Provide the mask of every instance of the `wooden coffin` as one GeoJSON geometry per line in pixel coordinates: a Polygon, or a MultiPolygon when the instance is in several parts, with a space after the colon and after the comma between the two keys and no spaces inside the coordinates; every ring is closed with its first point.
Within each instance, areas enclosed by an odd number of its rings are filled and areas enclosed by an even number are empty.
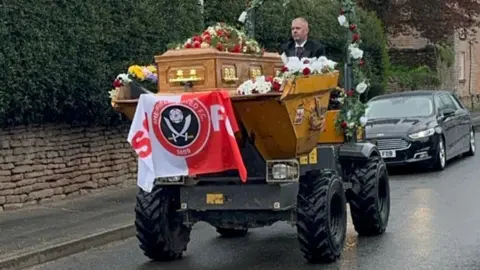
{"type": "Polygon", "coordinates": [[[222,52],[212,48],[201,48],[197,49],[192,49],[170,50],[161,55],[155,56],[155,62],[158,68],[158,89],[159,93],[176,93],[186,91],[185,85],[188,81],[193,86],[187,90],[193,92],[210,90],[215,89],[224,89],[235,91],[240,84],[247,80],[261,75],[270,76],[275,76],[276,72],[282,69],[283,64],[279,54],[275,53],[266,53],[262,56],[256,55],[238,53],[222,52]]]}

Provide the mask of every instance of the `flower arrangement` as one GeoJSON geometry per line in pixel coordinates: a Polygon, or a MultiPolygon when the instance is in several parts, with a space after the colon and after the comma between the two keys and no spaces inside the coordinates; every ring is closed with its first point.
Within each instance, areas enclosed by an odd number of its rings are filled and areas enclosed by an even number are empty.
{"type": "Polygon", "coordinates": [[[237,94],[241,95],[262,94],[272,92],[280,92],[283,81],[283,78],[278,77],[266,76],[260,76],[256,78],[248,80],[242,83],[237,89],[237,94]]]}
{"type": "Polygon", "coordinates": [[[178,50],[182,49],[201,48],[215,48],[220,51],[235,53],[240,53],[257,54],[262,55],[264,51],[256,40],[247,38],[246,34],[242,31],[239,30],[234,27],[222,22],[221,22],[209,27],[201,33],[195,35],[187,40],[182,44],[177,44],[169,45],[170,49],[174,47],[178,50]]]}
{"type": "Polygon", "coordinates": [[[155,85],[158,79],[157,74],[157,70],[156,66],[152,65],[143,66],[137,65],[133,65],[127,68],[127,73],[122,73],[116,76],[115,80],[113,82],[113,89],[109,91],[110,98],[114,101],[116,100],[121,89],[123,87],[129,86],[132,83],[136,83],[146,87],[147,84],[147,88],[156,88],[155,85]]]}
{"type": "Polygon", "coordinates": [[[305,76],[319,74],[324,74],[337,71],[335,70],[337,63],[323,56],[316,58],[304,58],[300,59],[297,57],[287,57],[283,53],[281,57],[284,64],[279,76],[288,79],[296,76],[303,75],[305,76]]]}
{"type": "Polygon", "coordinates": [[[364,67],[363,52],[360,48],[361,40],[360,32],[355,22],[356,19],[354,9],[355,4],[353,0],[340,0],[342,6],[338,18],[338,23],[349,30],[348,51],[348,55],[353,65],[353,73],[355,74],[356,80],[360,82],[353,89],[345,89],[343,95],[343,103],[340,108],[340,112],[336,121],[337,130],[342,130],[347,137],[353,138],[359,128],[364,126],[367,120],[364,115],[367,106],[360,101],[360,95],[364,93],[369,86],[368,82],[362,69],[364,67]]]}

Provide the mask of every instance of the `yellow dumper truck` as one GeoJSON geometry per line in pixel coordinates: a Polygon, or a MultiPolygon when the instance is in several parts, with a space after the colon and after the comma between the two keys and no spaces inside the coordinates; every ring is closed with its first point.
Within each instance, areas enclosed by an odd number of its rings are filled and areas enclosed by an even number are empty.
{"type": "MultiPolygon", "coordinates": [[[[280,91],[271,91],[264,93],[239,93],[238,88],[244,82],[262,75],[275,77],[284,65],[280,56],[274,52],[257,55],[222,51],[215,48],[171,49],[155,58],[158,78],[158,93],[146,92],[142,95],[164,96],[223,90],[228,92],[239,129],[235,135],[248,176],[247,182],[242,182],[238,171],[234,170],[196,175],[156,179],[151,193],[140,189],[137,196],[136,217],[137,238],[145,255],[154,260],[172,260],[180,258],[187,247],[193,225],[199,221],[205,221],[215,227],[220,235],[226,237],[244,237],[250,228],[269,226],[278,221],[290,222],[296,226],[300,248],[308,262],[332,262],[340,257],[346,239],[348,202],[355,229],[359,235],[378,235],[384,233],[388,223],[390,208],[389,177],[376,145],[361,140],[346,141],[344,135],[335,128],[335,120],[340,110],[329,109],[330,95],[337,88],[339,76],[338,70],[321,74],[299,75],[283,81],[280,91]]],[[[127,88],[111,105],[133,121],[139,98],[138,93],[127,88]]]]}

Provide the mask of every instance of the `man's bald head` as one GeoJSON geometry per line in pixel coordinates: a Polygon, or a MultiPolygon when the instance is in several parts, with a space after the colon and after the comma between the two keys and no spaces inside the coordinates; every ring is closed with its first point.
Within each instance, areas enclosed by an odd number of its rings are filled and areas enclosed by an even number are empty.
{"type": "Polygon", "coordinates": [[[309,30],[309,26],[308,21],[304,18],[300,17],[293,20],[292,23],[291,27],[292,37],[297,43],[301,43],[307,39],[309,30]]]}

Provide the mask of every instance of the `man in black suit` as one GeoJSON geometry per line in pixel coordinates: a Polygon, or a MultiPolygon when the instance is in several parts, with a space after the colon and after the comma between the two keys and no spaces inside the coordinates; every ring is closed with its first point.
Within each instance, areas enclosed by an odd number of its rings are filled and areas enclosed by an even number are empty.
{"type": "Polygon", "coordinates": [[[309,29],[308,21],[304,18],[297,18],[292,21],[291,29],[292,35],[292,40],[284,44],[281,49],[281,54],[285,53],[287,57],[291,57],[296,56],[300,58],[300,59],[304,57],[309,58],[325,56],[325,46],[318,42],[308,39],[308,35],[309,29]]]}

